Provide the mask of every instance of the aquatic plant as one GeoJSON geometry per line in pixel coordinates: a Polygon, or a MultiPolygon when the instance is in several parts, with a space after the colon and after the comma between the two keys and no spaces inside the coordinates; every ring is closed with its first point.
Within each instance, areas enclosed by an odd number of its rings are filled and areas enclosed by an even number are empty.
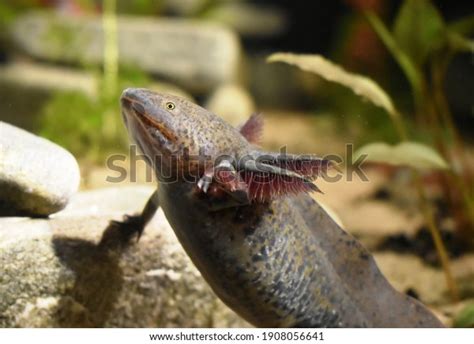
{"type": "Polygon", "coordinates": [[[319,55],[302,55],[286,53],[275,53],[268,58],[268,62],[284,62],[298,67],[303,70],[314,73],[327,80],[347,87],[360,97],[383,109],[388,114],[399,136],[399,143],[393,146],[383,142],[370,143],[358,149],[354,157],[354,162],[362,154],[366,154],[369,161],[386,163],[396,166],[407,166],[411,168],[419,198],[422,212],[432,237],[446,277],[447,284],[453,299],[458,299],[458,290],[451,273],[448,254],[441,238],[433,207],[426,194],[420,172],[428,170],[438,170],[443,177],[446,197],[450,199],[452,212],[457,221],[458,232],[472,243],[474,238],[473,228],[474,222],[474,180],[465,176],[469,171],[463,161],[464,153],[464,145],[453,120],[443,89],[443,83],[447,67],[455,53],[474,50],[474,43],[463,35],[474,28],[472,17],[452,24],[446,24],[437,10],[429,0],[406,0],[401,7],[395,21],[394,28],[391,33],[376,14],[371,12],[365,13],[366,18],[403,71],[411,86],[414,102],[415,126],[428,128],[429,143],[414,142],[408,130],[411,119],[401,114],[387,92],[374,81],[368,77],[351,73],[319,55]]]}

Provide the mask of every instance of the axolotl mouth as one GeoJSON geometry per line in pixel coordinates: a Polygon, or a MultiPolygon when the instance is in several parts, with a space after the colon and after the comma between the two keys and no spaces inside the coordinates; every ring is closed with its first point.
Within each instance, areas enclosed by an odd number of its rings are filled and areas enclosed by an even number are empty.
{"type": "Polygon", "coordinates": [[[152,128],[154,135],[158,134],[169,142],[176,142],[177,138],[172,131],[167,128],[163,123],[150,114],[153,111],[160,111],[160,109],[152,104],[147,104],[146,95],[141,95],[141,89],[132,89],[128,88],[122,93],[121,100],[123,120],[126,126],[130,131],[129,124],[130,116],[132,116],[143,126],[146,131],[150,132],[152,128]],[[146,107],[150,107],[150,110],[147,111],[146,107]]]}

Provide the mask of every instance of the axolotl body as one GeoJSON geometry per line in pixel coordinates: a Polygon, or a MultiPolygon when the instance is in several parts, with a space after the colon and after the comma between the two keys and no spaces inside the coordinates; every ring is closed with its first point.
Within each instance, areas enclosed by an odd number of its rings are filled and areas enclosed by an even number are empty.
{"type": "Polygon", "coordinates": [[[155,170],[159,185],[140,215],[127,217],[122,225],[132,227],[140,235],[157,208],[161,207],[166,217],[188,255],[217,295],[232,309],[255,326],[268,327],[437,327],[442,326],[438,319],[418,301],[395,290],[380,272],[371,254],[354,238],[339,227],[308,193],[318,190],[314,180],[332,166],[330,162],[310,155],[301,156],[265,152],[256,146],[262,129],[261,116],[253,116],[239,129],[232,127],[216,115],[181,97],[157,93],[144,89],[126,89],[121,98],[123,118],[131,138],[139,147],[155,170]]]}

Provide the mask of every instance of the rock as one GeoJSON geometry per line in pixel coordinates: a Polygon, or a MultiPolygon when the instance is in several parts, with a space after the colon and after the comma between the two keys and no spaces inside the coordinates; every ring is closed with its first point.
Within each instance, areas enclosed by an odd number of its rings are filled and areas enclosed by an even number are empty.
{"type": "Polygon", "coordinates": [[[206,13],[206,19],[221,23],[227,25],[235,30],[242,36],[256,38],[275,36],[284,32],[288,26],[287,19],[284,12],[276,7],[259,5],[238,1],[227,1],[217,5],[206,13]]]}
{"type": "Polygon", "coordinates": [[[205,108],[217,114],[226,120],[230,124],[235,126],[240,125],[246,121],[253,112],[255,112],[255,106],[252,97],[245,88],[235,84],[226,84],[215,90],[206,103],[205,108]]]}
{"type": "Polygon", "coordinates": [[[189,16],[194,15],[198,13],[204,9],[208,4],[208,0],[163,0],[162,2],[163,10],[167,13],[175,15],[184,16],[189,16]]]}
{"type": "MultiPolygon", "coordinates": [[[[196,21],[118,16],[118,40],[119,62],[125,65],[132,65],[154,74],[158,75],[196,92],[205,92],[222,83],[234,80],[238,65],[240,53],[240,48],[237,36],[226,28],[215,24],[196,21]]],[[[102,18],[98,16],[72,16],[43,12],[32,12],[21,17],[13,23],[11,30],[14,42],[25,52],[35,57],[47,60],[81,64],[101,64],[103,59],[103,50],[104,44],[103,35],[102,18]]]]}
{"type": "Polygon", "coordinates": [[[0,215],[25,215],[47,216],[64,208],[72,195],[77,191],[80,180],[79,168],[76,160],[68,151],[49,141],[6,123],[0,121],[0,191],[0,215]]]}
{"type": "Polygon", "coordinates": [[[79,91],[93,98],[97,96],[98,92],[98,85],[97,80],[92,73],[75,70],[71,68],[52,66],[39,63],[25,62],[13,62],[0,67],[0,82],[5,82],[19,84],[29,88],[42,88],[48,91],[79,91]]]}
{"type": "MultiPolygon", "coordinates": [[[[38,120],[42,115],[41,111],[54,94],[66,92],[79,92],[95,100],[100,94],[98,87],[98,78],[92,73],[67,67],[60,67],[37,62],[29,62],[19,61],[0,65],[0,88],[2,92],[0,96],[0,117],[7,122],[28,130],[37,130],[39,126],[38,120]],[[14,113],[10,109],[15,109],[14,113]]],[[[167,82],[154,81],[147,85],[139,85],[153,90],[178,95],[193,100],[190,94],[178,86],[167,82]]]]}
{"type": "Polygon", "coordinates": [[[76,194],[67,208],[48,219],[0,218],[0,327],[197,327],[222,326],[245,327],[250,326],[230,310],[215,296],[185,253],[160,210],[154,218],[139,241],[126,244],[114,226],[109,226],[109,219],[119,220],[126,213],[133,213],[139,210],[153,191],[151,187],[133,187],[103,189],[76,194]]]}

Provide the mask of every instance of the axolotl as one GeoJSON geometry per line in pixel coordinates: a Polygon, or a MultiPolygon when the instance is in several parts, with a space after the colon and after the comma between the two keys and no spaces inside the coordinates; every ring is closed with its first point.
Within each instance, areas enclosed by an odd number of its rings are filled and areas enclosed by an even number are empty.
{"type": "Polygon", "coordinates": [[[121,225],[140,236],[157,209],[161,208],[187,254],[218,297],[239,315],[255,326],[264,327],[441,327],[441,323],[426,307],[416,300],[395,290],[381,273],[372,256],[356,239],[342,229],[308,193],[319,190],[315,183],[317,177],[328,171],[333,164],[316,156],[266,152],[258,147],[263,122],[261,116],[255,114],[239,128],[235,128],[213,113],[181,97],[153,92],[147,89],[129,88],[121,96],[122,116],[130,136],[146,157],[156,173],[158,188],[151,196],[142,213],[134,216],[126,216],[121,225]]]}

